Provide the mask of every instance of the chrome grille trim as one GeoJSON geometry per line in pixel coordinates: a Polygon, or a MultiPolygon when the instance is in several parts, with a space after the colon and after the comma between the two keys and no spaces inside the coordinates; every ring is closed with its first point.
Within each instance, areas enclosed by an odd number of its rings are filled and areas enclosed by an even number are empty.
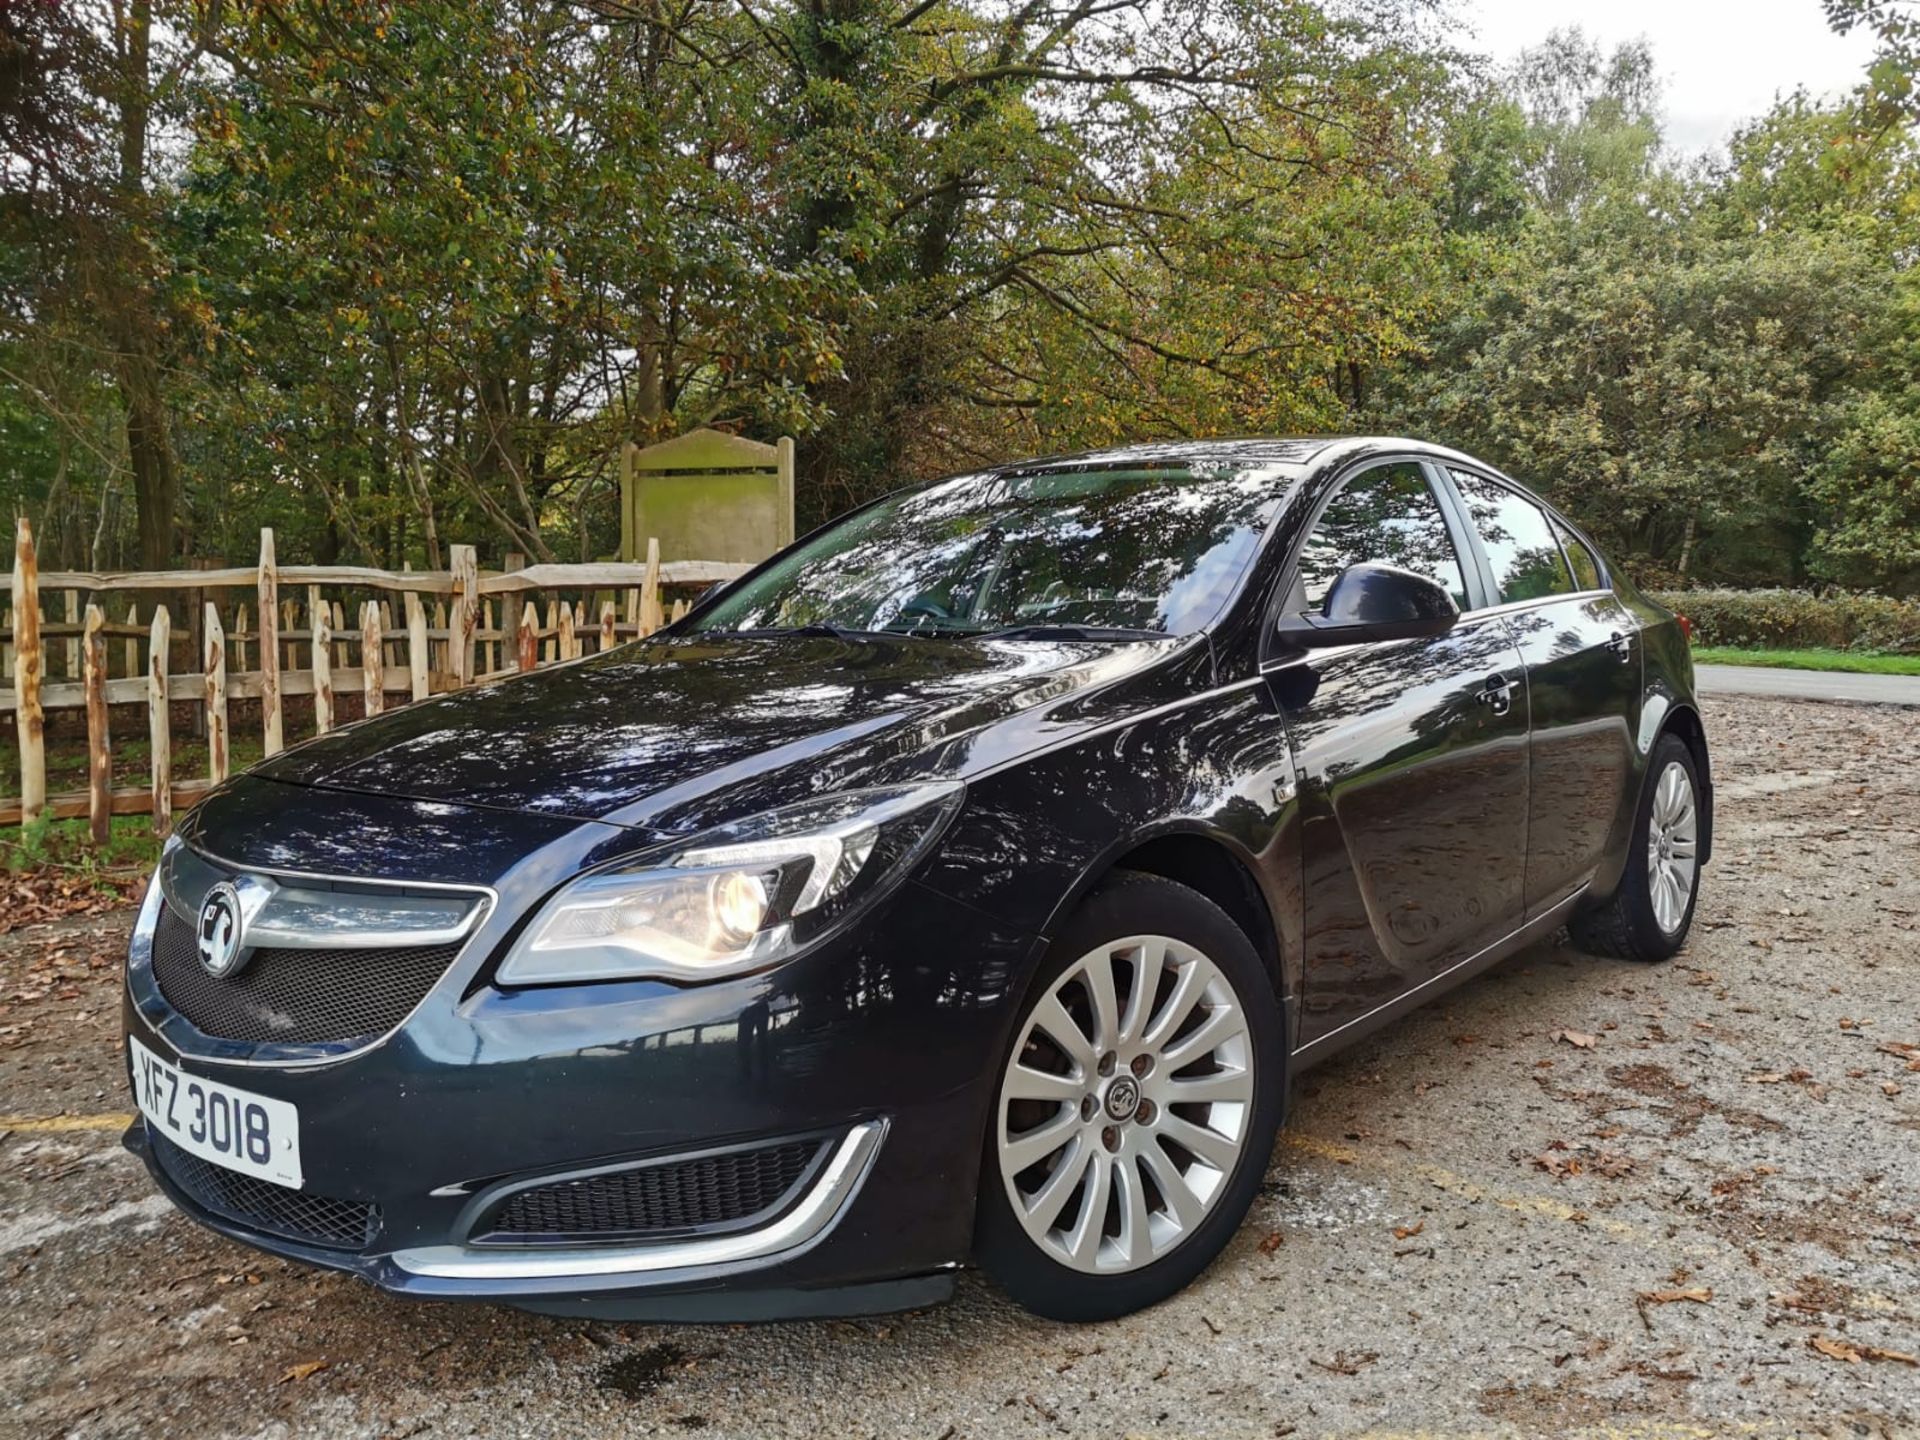
{"type": "MultiPolygon", "coordinates": [[[[189,846],[177,836],[168,840],[147,891],[131,937],[126,975],[127,993],[137,1012],[177,1055],[212,1064],[250,1069],[282,1069],[318,1066],[354,1058],[385,1045],[460,972],[486,919],[498,905],[497,891],[487,886],[378,880],[269,867],[243,866],[189,846]],[[204,874],[209,882],[243,876],[274,883],[294,882],[293,888],[360,895],[385,892],[461,899],[471,907],[458,950],[441,975],[399,1021],[379,1035],[351,1044],[271,1045],[229,1041],[202,1033],[172,1007],[160,990],[153,973],[153,943],[170,875],[177,886],[184,874],[204,874]]],[[[198,914],[200,899],[193,896],[186,914],[198,914]]]]}
{"type": "Polygon", "coordinates": [[[435,886],[360,881],[314,876],[299,877],[211,863],[183,844],[165,849],[159,867],[160,885],[170,907],[181,916],[194,917],[212,885],[223,880],[233,884],[241,899],[244,935],[249,949],[369,949],[440,946],[466,938],[485,907],[479,894],[435,886]],[[324,882],[328,888],[314,888],[315,880],[324,882]]]}

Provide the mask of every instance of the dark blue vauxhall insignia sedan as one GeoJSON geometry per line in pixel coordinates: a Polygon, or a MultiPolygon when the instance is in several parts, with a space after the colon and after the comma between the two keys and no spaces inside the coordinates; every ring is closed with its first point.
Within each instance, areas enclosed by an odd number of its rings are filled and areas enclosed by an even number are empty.
{"type": "Polygon", "coordinates": [[[712,1320],[877,1311],[940,1300],[971,1258],[1025,1306],[1056,1318],[1108,1318],[1161,1300],[1197,1276],[1231,1239],[1264,1175],[1291,1080],[1307,1066],[1564,924],[1588,950],[1658,962],[1686,937],[1712,835],[1708,759],[1682,623],[1639,594],[1562,515],[1469,456],[1401,439],[1173,443],[1007,466],[894,493],[799,541],[647,642],[377,717],[286,752],[219,789],[187,817],[147,896],[130,950],[124,1023],[139,1120],[127,1136],[172,1200],[220,1233],[413,1296],[481,1299],[563,1314],[712,1320]]]}

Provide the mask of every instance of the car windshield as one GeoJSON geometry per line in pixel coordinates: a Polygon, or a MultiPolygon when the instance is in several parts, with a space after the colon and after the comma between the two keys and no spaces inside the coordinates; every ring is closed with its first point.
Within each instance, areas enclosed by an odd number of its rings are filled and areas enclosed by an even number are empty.
{"type": "Polygon", "coordinates": [[[956,478],[888,497],[803,543],[693,620],[693,631],[788,631],[812,628],[944,636],[1070,628],[1076,631],[1180,635],[1197,630],[1213,619],[1238,585],[1286,488],[1272,467],[1193,463],[1109,468],[1088,467],[956,478]]]}

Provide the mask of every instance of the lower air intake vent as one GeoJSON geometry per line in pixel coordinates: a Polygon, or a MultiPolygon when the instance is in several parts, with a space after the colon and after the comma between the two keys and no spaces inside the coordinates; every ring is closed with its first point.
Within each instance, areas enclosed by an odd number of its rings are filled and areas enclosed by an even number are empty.
{"type": "Polygon", "coordinates": [[[149,1129],[150,1141],[165,1172],[191,1200],[214,1214],[251,1229],[324,1248],[363,1251],[378,1227],[379,1209],[370,1204],[327,1197],[290,1188],[213,1165],[152,1134],[149,1129]]]}
{"type": "Polygon", "coordinates": [[[252,1044],[315,1045],[374,1038],[394,1029],[414,1008],[459,954],[460,943],[426,947],[331,950],[259,949],[239,973],[216,979],[200,963],[193,925],[167,906],[159,915],[152,950],[153,977],[167,1002],[205,1036],[252,1044]]]}
{"type": "Polygon", "coordinates": [[[828,1142],[810,1138],[677,1161],[664,1161],[606,1174],[537,1186],[510,1194],[475,1238],[481,1242],[507,1243],[614,1238],[662,1238],[685,1233],[745,1229],[782,1209],[813,1171],[828,1142]]]}

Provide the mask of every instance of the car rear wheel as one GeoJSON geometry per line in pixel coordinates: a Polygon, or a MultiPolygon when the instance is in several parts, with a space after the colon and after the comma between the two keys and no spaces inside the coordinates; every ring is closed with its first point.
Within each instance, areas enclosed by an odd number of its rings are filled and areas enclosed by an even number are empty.
{"type": "Polygon", "coordinates": [[[1064,928],[1024,1001],[1011,1050],[998,1077],[982,1175],[977,1250],[982,1264],[1017,1302],[1052,1319],[1092,1320],[1116,1317],[1155,1303],[1184,1287],[1220,1253],[1242,1221],[1267,1167],[1279,1118],[1283,1062],[1280,1012],[1271,978],[1247,937],[1228,916],[1199,893],[1159,877],[1125,874],[1099,890],[1064,928]]]}
{"type": "Polygon", "coordinates": [[[1688,934],[1697,900],[1703,823],[1698,769],[1689,746],[1670,733],[1656,742],[1637,811],[1628,866],[1614,897],[1605,904],[1575,917],[1568,928],[1576,945],[1589,952],[1645,962],[1666,960],[1679,951],[1688,934]]]}

